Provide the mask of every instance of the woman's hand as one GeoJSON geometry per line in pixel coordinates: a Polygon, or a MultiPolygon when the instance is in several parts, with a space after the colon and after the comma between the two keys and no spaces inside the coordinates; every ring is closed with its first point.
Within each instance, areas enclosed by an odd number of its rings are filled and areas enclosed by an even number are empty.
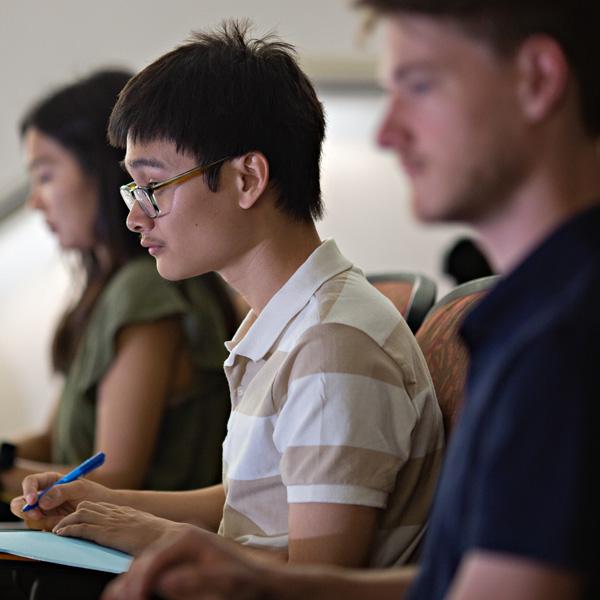
{"type": "Polygon", "coordinates": [[[25,521],[28,527],[33,529],[52,530],[58,522],[68,515],[74,512],[82,501],[87,500],[98,502],[117,502],[117,493],[99,484],[84,479],[80,479],[71,483],[57,485],[50,490],[40,499],[38,507],[27,512],[22,512],[22,508],[27,504],[35,504],[39,492],[49,487],[64,475],[60,473],[48,472],[27,476],[22,483],[23,495],[15,498],[11,501],[11,512],[25,521]]]}
{"type": "Polygon", "coordinates": [[[137,556],[151,544],[167,534],[177,531],[182,528],[182,524],[158,517],[151,514],[128,507],[102,502],[98,503],[83,501],[78,506],[76,510],[57,523],[53,530],[58,535],[87,539],[128,553],[137,556]]]}

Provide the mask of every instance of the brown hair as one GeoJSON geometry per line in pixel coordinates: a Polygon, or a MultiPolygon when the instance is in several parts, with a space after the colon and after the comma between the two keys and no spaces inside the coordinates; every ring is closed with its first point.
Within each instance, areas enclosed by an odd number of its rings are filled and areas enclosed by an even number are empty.
{"type": "Polygon", "coordinates": [[[511,53],[530,35],[544,34],[553,38],[561,47],[579,85],[582,121],[589,135],[593,137],[600,135],[600,82],[597,71],[600,64],[600,46],[597,42],[597,28],[600,21],[600,3],[595,0],[356,0],[355,5],[373,10],[376,14],[410,13],[453,22],[469,35],[489,43],[500,53],[511,53]]]}

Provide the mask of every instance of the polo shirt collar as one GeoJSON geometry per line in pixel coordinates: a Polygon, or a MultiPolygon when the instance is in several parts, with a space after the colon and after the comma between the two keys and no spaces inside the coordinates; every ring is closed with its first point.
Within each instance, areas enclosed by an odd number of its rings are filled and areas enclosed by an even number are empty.
{"type": "Polygon", "coordinates": [[[261,360],[272,347],[291,320],[304,308],[316,291],[327,281],[336,275],[352,268],[352,263],[342,256],[334,240],[326,240],[318,247],[275,294],[258,316],[251,310],[230,342],[225,343],[226,348],[231,352],[224,366],[232,366],[236,355],[242,355],[253,361],[261,360]]]}

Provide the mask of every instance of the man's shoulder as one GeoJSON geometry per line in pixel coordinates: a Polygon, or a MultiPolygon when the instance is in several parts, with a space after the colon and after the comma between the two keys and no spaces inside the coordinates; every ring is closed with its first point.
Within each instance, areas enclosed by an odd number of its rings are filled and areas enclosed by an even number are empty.
{"type": "Polygon", "coordinates": [[[317,291],[314,296],[314,302],[318,312],[318,322],[323,325],[332,324],[344,325],[356,329],[371,338],[376,344],[383,346],[389,339],[395,331],[400,330],[409,340],[415,340],[402,316],[390,301],[371,285],[359,269],[349,269],[333,277],[324,283],[317,291]]]}
{"type": "Polygon", "coordinates": [[[403,318],[391,302],[372,286],[360,271],[352,269],[343,272],[326,281],[317,291],[308,305],[289,326],[279,342],[277,349],[282,362],[280,375],[298,377],[302,374],[348,373],[363,376],[368,373],[386,382],[406,387],[410,390],[426,387],[429,383],[426,364],[415,338],[403,318]]]}

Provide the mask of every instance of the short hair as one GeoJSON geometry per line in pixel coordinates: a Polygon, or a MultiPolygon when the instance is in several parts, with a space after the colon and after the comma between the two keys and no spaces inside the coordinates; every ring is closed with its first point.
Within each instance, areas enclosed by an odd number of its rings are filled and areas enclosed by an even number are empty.
{"type": "MultiPolygon", "coordinates": [[[[109,122],[109,140],[116,146],[125,147],[127,139],[144,143],[160,139],[175,142],[177,150],[193,154],[204,166],[226,157],[236,157],[251,151],[264,153],[269,165],[270,184],[277,192],[276,206],[295,219],[307,222],[322,216],[320,181],[320,158],[325,129],[323,108],[310,81],[297,64],[294,48],[273,35],[257,38],[250,38],[248,21],[227,20],[216,31],[196,32],[183,44],[161,57],[132,78],[120,95],[109,122]]],[[[205,176],[210,189],[216,192],[221,165],[215,165],[205,176]]]]}
{"type": "Polygon", "coordinates": [[[600,3],[595,0],[356,0],[356,5],[369,8],[380,14],[387,15],[399,12],[425,16],[441,20],[445,19],[455,23],[467,34],[487,42],[500,53],[512,53],[529,35],[544,34],[553,38],[561,47],[577,81],[579,88],[582,123],[590,136],[595,137],[600,134],[600,80],[597,75],[600,64],[600,45],[597,41],[597,30],[600,19],[600,3]]]}

